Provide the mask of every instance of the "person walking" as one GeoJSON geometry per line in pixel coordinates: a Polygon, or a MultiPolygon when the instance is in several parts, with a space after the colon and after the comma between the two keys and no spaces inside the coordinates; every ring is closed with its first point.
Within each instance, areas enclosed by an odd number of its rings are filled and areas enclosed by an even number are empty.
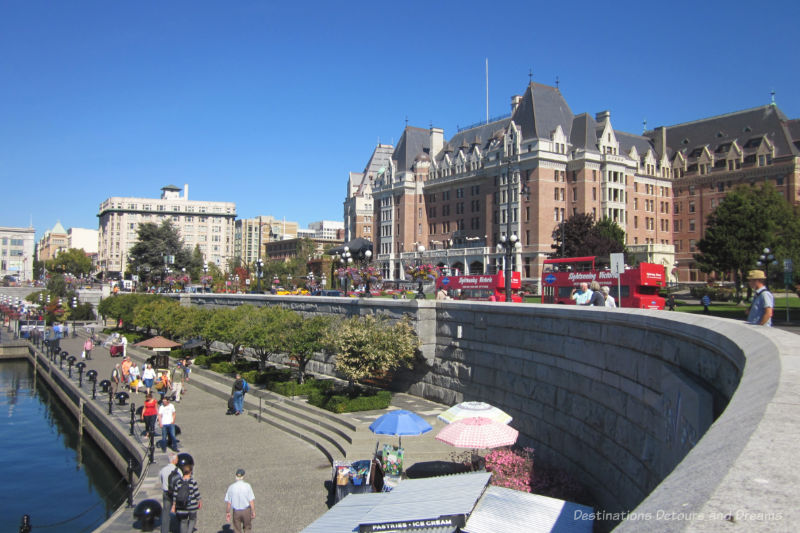
{"type": "Polygon", "coordinates": [[[612,308],[617,308],[616,303],[614,297],[610,295],[610,288],[607,286],[603,286],[601,290],[604,298],[605,303],[605,307],[612,308]]]}
{"type": "Polygon", "coordinates": [[[197,520],[197,513],[202,507],[202,500],[196,480],[192,477],[193,469],[193,465],[188,463],[181,466],[182,478],[178,480],[171,488],[172,502],[172,510],[179,522],[179,529],[180,533],[193,533],[197,520]]]}
{"type": "Polygon", "coordinates": [[[240,415],[243,410],[243,406],[244,394],[249,391],[249,384],[241,376],[241,374],[237,373],[232,389],[232,393],[231,394],[233,399],[234,413],[236,416],[240,415]]]}
{"type": "Polygon", "coordinates": [[[148,363],[142,373],[142,380],[144,385],[146,389],[146,394],[150,394],[155,380],[156,374],[151,364],[148,363]]]}
{"type": "Polygon", "coordinates": [[[705,294],[701,299],[701,303],[703,306],[703,314],[707,315],[711,314],[710,313],[709,307],[711,303],[711,300],[708,294],[705,294]]]}
{"type": "Polygon", "coordinates": [[[122,380],[121,368],[119,364],[116,364],[111,373],[111,377],[112,387],[115,395],[119,390],[120,384],[122,380]]]}
{"type": "Polygon", "coordinates": [[[179,361],[176,366],[173,372],[172,381],[172,387],[171,391],[174,396],[175,403],[180,403],[182,390],[183,390],[183,382],[185,375],[182,367],[182,363],[179,361]]]}
{"type": "Polygon", "coordinates": [[[752,303],[748,311],[747,322],[751,324],[771,327],[774,310],[774,296],[766,286],[766,276],[762,270],[752,270],[748,272],[748,283],[750,287],[754,292],[752,303]]]}
{"type": "Polygon", "coordinates": [[[135,389],[136,394],[140,393],[138,392],[141,385],[141,373],[137,363],[134,361],[130,368],[129,372],[130,386],[131,390],[135,389]]]}
{"type": "Polygon", "coordinates": [[[674,294],[670,294],[667,300],[667,306],[669,310],[670,311],[674,311],[676,306],[676,303],[674,294]]]}
{"type": "Polygon", "coordinates": [[[240,533],[252,531],[252,520],[256,517],[255,507],[254,494],[250,483],[244,481],[245,470],[240,468],[235,473],[235,482],[230,485],[227,489],[224,500],[226,503],[226,522],[231,523],[235,532],[240,533]]]}
{"type": "Polygon", "coordinates": [[[83,349],[85,354],[85,358],[88,360],[92,359],[91,355],[94,345],[91,338],[87,338],[84,344],[83,349]]]}
{"type": "Polygon", "coordinates": [[[125,384],[128,385],[130,384],[130,370],[132,363],[130,359],[124,356],[121,365],[122,377],[125,384]]]}
{"type": "Polygon", "coordinates": [[[155,424],[158,414],[158,402],[153,397],[151,393],[147,393],[146,396],[141,416],[146,428],[146,436],[149,438],[151,434],[155,434],[155,424]]]}
{"type": "Polygon", "coordinates": [[[122,337],[121,342],[123,350],[123,358],[127,358],[127,347],[128,341],[126,335],[123,334],[122,337]]]}
{"type": "Polygon", "coordinates": [[[159,471],[159,478],[162,490],[162,504],[161,527],[161,533],[170,533],[170,529],[172,502],[172,498],[170,482],[170,478],[173,472],[180,472],[177,466],[178,456],[174,453],[169,453],[169,463],[159,471]]]}
{"type": "Polygon", "coordinates": [[[162,448],[165,453],[168,445],[176,452],[179,451],[175,433],[175,429],[176,411],[174,406],[170,402],[168,397],[163,397],[161,406],[158,409],[158,424],[162,431],[162,448]]]}
{"type": "Polygon", "coordinates": [[[171,388],[171,383],[169,378],[168,371],[162,371],[161,375],[158,382],[156,383],[155,387],[159,392],[161,400],[170,392],[171,388]]]}

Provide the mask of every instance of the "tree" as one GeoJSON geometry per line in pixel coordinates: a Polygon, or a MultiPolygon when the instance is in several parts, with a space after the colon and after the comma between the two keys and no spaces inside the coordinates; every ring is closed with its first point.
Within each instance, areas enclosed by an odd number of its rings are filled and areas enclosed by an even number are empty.
{"type": "Polygon", "coordinates": [[[352,317],[329,329],[330,333],[326,343],[336,355],[335,369],[348,379],[351,388],[357,380],[379,375],[403,366],[408,368],[412,367],[419,342],[408,318],[391,325],[385,317],[368,315],[363,317],[352,317]]]}
{"type": "Polygon", "coordinates": [[[168,267],[178,272],[183,268],[192,269],[192,255],[190,250],[186,248],[177,230],[168,219],[158,225],[151,222],[140,224],[138,228],[138,239],[129,252],[129,272],[139,275],[141,280],[152,283],[163,279],[165,272],[165,256],[174,256],[174,263],[168,267]]]}
{"type": "Polygon", "coordinates": [[[207,326],[209,335],[219,341],[229,345],[230,349],[231,363],[235,362],[243,345],[244,346],[247,339],[249,324],[253,319],[256,308],[251,305],[242,305],[234,308],[217,309],[213,314],[207,326]]]}
{"type": "Polygon", "coordinates": [[[286,324],[287,331],[285,348],[291,359],[298,364],[298,383],[303,384],[306,366],[316,352],[321,352],[326,346],[325,337],[331,323],[330,317],[317,315],[310,318],[305,318],[294,312],[290,322],[286,324]]]}
{"type": "Polygon", "coordinates": [[[71,248],[67,250],[63,250],[54,258],[45,262],[46,269],[51,272],[57,272],[63,274],[68,273],[79,277],[87,275],[91,272],[92,265],[91,260],[82,249],[71,248]]]}
{"type": "Polygon", "coordinates": [[[568,257],[597,256],[606,257],[611,253],[625,252],[625,232],[614,220],[604,218],[596,222],[592,215],[585,213],[581,213],[572,216],[554,228],[552,235],[555,244],[551,246],[554,250],[552,257],[568,257]]]}
{"type": "Polygon", "coordinates": [[[767,183],[759,187],[742,185],[731,191],[708,217],[704,236],[697,244],[698,253],[693,256],[700,270],[707,273],[733,273],[737,289],[737,297],[741,297],[740,287],[746,276],[747,271],[754,268],[764,248],[769,248],[776,257],[797,259],[800,254],[800,243],[796,237],[800,232],[800,217],[795,209],[772,184],[767,183]]]}
{"type": "Polygon", "coordinates": [[[302,320],[298,314],[279,306],[267,306],[259,308],[250,316],[244,343],[255,352],[259,360],[259,367],[263,372],[270,357],[285,350],[288,335],[291,327],[297,327],[302,320]]]}

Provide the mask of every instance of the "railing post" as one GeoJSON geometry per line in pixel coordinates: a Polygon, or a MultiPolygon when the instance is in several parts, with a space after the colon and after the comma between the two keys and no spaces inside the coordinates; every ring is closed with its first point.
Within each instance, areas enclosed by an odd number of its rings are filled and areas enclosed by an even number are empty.
{"type": "Polygon", "coordinates": [[[132,436],[134,435],[135,415],[135,404],[132,402],[130,405],[130,435],[132,436]]]}
{"type": "Polygon", "coordinates": [[[149,453],[149,457],[150,463],[154,463],[154,431],[149,431],[149,448],[148,446],[149,453]]]}
{"type": "Polygon", "coordinates": [[[92,399],[95,400],[96,398],[96,378],[93,382],[92,393],[92,399]]]}
{"type": "Polygon", "coordinates": [[[108,414],[111,415],[113,411],[113,389],[109,387],[108,395],[109,393],[108,402],[108,414]]]}

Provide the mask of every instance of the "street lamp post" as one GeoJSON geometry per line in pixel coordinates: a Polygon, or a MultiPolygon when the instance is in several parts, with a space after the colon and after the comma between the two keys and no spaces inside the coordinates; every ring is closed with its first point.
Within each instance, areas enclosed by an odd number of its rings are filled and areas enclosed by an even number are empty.
{"type": "Polygon", "coordinates": [[[306,277],[307,279],[307,284],[306,289],[308,290],[309,294],[312,292],[313,288],[314,280],[314,276],[313,271],[309,271],[309,272],[306,277]]]}
{"type": "Polygon", "coordinates": [[[256,274],[257,278],[256,283],[256,292],[261,294],[261,280],[263,269],[263,260],[260,258],[258,258],[255,264],[256,268],[256,274]]]}
{"type": "Polygon", "coordinates": [[[207,291],[207,282],[208,268],[208,264],[206,261],[203,266],[203,292],[206,293],[207,291]]]}
{"type": "Polygon", "coordinates": [[[512,261],[514,253],[521,247],[521,245],[516,234],[512,234],[507,239],[504,235],[500,237],[496,252],[504,254],[504,260],[505,266],[504,270],[505,284],[505,302],[512,302],[511,293],[512,261]]]}
{"type": "MultiPolygon", "coordinates": [[[[419,278],[417,293],[414,299],[425,299],[425,296],[423,288],[423,278],[419,278]]],[[[420,267],[422,263],[422,255],[425,250],[425,246],[419,244],[417,248],[418,255],[416,258],[417,267],[420,267]]]]}
{"type": "Polygon", "coordinates": [[[324,271],[321,277],[321,284],[323,291],[326,287],[327,277],[324,271]]]}
{"type": "Polygon", "coordinates": [[[765,283],[766,287],[769,288],[769,268],[770,264],[776,265],[777,263],[774,256],[769,248],[763,248],[763,254],[759,256],[759,260],[757,262],[757,266],[763,266],[765,270],[765,274],[766,278],[765,283]]]}
{"type": "MultiPolygon", "coordinates": [[[[353,263],[353,258],[348,246],[344,246],[343,251],[339,256],[339,260],[342,265],[342,268],[348,268],[349,265],[353,263]]],[[[343,279],[345,296],[347,295],[348,291],[348,279],[346,275],[343,279]]]]}

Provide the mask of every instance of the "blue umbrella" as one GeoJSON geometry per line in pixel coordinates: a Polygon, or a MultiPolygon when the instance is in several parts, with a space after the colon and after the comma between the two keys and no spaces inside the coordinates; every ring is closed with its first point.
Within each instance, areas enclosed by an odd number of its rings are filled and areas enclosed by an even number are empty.
{"type": "MultiPolygon", "coordinates": [[[[420,435],[431,430],[432,426],[421,417],[415,413],[405,410],[394,410],[383,415],[374,421],[369,427],[372,432],[378,434],[386,434],[401,437],[403,435],[420,435]]],[[[400,437],[400,444],[403,444],[400,437]]]]}

